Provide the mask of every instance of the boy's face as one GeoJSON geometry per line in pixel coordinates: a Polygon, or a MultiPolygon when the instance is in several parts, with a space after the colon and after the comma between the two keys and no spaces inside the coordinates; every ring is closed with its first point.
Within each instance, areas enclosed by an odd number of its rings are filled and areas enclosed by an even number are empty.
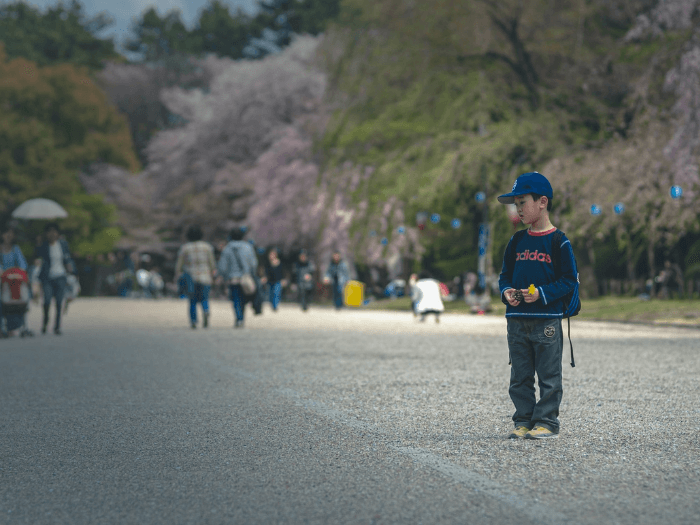
{"type": "Polygon", "coordinates": [[[514,204],[516,205],[517,211],[522,223],[528,225],[532,224],[541,218],[542,215],[547,206],[547,197],[541,197],[535,202],[531,194],[523,195],[514,197],[514,204]]]}

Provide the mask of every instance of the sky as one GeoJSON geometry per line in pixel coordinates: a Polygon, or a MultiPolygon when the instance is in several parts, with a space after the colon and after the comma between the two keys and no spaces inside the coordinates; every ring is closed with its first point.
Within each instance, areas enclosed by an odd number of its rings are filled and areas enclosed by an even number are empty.
{"type": "MultiPolygon", "coordinates": [[[[101,32],[99,37],[113,37],[118,49],[122,49],[119,44],[128,36],[132,20],[151,7],[156,7],[161,16],[172,9],[179,9],[183,20],[187,26],[191,28],[197,19],[199,11],[208,4],[210,0],[79,0],[83,6],[86,17],[89,18],[105,10],[115,20],[115,24],[101,32]]],[[[231,11],[235,12],[239,7],[244,11],[251,14],[256,12],[257,0],[221,0],[231,6],[231,11]]],[[[59,0],[23,0],[28,4],[36,6],[43,10],[47,7],[56,5],[59,0]]],[[[64,4],[68,4],[70,0],[65,0],[64,4]]]]}

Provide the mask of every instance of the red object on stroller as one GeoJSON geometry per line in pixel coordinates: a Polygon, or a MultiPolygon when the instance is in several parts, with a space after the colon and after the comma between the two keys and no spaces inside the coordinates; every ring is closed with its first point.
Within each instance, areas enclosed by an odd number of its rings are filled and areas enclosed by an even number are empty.
{"type": "Polygon", "coordinates": [[[0,276],[0,302],[2,314],[1,322],[7,332],[13,330],[20,329],[21,337],[34,334],[26,328],[24,319],[26,314],[31,296],[29,281],[27,273],[20,268],[15,267],[5,270],[0,276]]]}

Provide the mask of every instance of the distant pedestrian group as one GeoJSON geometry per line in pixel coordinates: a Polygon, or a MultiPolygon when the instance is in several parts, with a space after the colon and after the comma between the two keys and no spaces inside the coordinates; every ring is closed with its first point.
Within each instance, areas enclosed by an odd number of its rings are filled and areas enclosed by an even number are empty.
{"type": "MultiPolygon", "coordinates": [[[[314,289],[316,267],[309,257],[308,250],[302,249],[291,267],[291,279],[285,278],[285,269],[279,251],[273,247],[268,250],[263,263],[259,263],[254,243],[245,240],[248,230],[237,226],[230,231],[228,241],[221,244],[219,260],[215,262],[214,250],[211,244],[202,240],[203,236],[201,228],[195,224],[187,230],[187,242],[179,249],[175,270],[175,284],[189,299],[190,326],[197,329],[197,304],[202,305],[202,326],[206,328],[209,324],[209,294],[212,286],[226,286],[228,299],[232,302],[234,317],[234,328],[243,328],[245,324],[245,306],[249,303],[253,305],[256,314],[261,313],[263,300],[268,300],[273,313],[278,311],[284,290],[288,285],[295,294],[302,311],[307,312],[314,289]]],[[[333,250],[329,265],[322,282],[330,286],[333,303],[337,310],[344,306],[343,291],[350,279],[349,269],[339,250],[333,250]]]]}
{"type": "Polygon", "coordinates": [[[66,311],[67,302],[73,299],[79,292],[79,283],[75,275],[75,266],[67,241],[61,237],[60,227],[57,223],[51,222],[44,227],[44,236],[37,240],[36,252],[33,267],[29,268],[20,247],[15,243],[15,228],[7,223],[2,228],[2,243],[0,249],[2,255],[1,268],[3,272],[13,269],[20,269],[21,273],[17,272],[16,285],[13,290],[8,281],[3,283],[3,295],[0,305],[1,336],[6,337],[19,326],[22,336],[30,333],[26,325],[26,313],[30,297],[38,300],[40,292],[43,297],[43,316],[41,332],[46,334],[50,320],[51,304],[55,306],[53,333],[60,336],[62,332],[61,325],[63,315],[66,311]],[[10,315],[8,305],[17,306],[16,290],[21,290],[21,284],[26,284],[27,296],[27,303],[21,314],[10,315]]]}

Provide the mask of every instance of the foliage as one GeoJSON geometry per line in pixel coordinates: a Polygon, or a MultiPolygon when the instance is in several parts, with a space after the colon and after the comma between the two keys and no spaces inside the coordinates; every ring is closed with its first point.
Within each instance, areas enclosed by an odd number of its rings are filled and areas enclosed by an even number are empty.
{"type": "Polygon", "coordinates": [[[240,11],[232,15],[229,10],[228,5],[216,0],[212,0],[201,12],[199,20],[193,32],[193,37],[200,42],[198,52],[207,53],[213,53],[221,57],[225,56],[235,58],[243,57],[243,51],[250,35],[258,32],[257,26],[253,27],[253,20],[247,15],[240,11]]]}
{"type": "Polygon", "coordinates": [[[125,120],[109,104],[103,92],[93,83],[85,70],[68,64],[42,67],[22,58],[8,60],[0,46],[0,188],[0,217],[6,220],[14,208],[29,198],[44,197],[56,200],[70,213],[63,226],[74,233],[76,242],[96,247],[104,244],[91,244],[110,223],[113,209],[104,205],[99,197],[86,195],[78,179],[78,171],[95,162],[105,162],[124,166],[136,171],[138,163],[134,155],[125,120]]]}
{"type": "Polygon", "coordinates": [[[134,22],[132,29],[133,36],[125,42],[125,48],[129,51],[139,54],[144,62],[158,62],[169,56],[198,53],[201,49],[201,43],[186,27],[181,18],[180,10],[175,9],[171,10],[161,17],[154,6],[143,13],[140,19],[134,22]]]}
{"type": "MultiPolygon", "coordinates": [[[[494,196],[508,189],[519,173],[537,169],[550,177],[555,187],[555,223],[567,229],[587,264],[596,265],[603,276],[608,274],[604,260],[617,260],[633,278],[642,255],[647,254],[647,271],[653,273],[657,247],[670,247],[693,228],[694,217],[688,201],[674,203],[668,196],[668,187],[677,182],[693,194],[698,183],[692,160],[697,149],[697,121],[692,104],[697,76],[690,56],[671,72],[689,38],[686,20],[675,15],[674,6],[659,14],[663,25],[664,45],[630,36],[640,13],[653,6],[654,2],[518,2],[420,2],[345,0],[342,14],[324,46],[332,102],[339,107],[321,143],[326,165],[335,167],[351,160],[375,169],[373,177],[354,196],[356,205],[368,203],[356,227],[358,247],[375,242],[366,233],[383,228],[396,208],[385,205],[392,197],[410,219],[418,211],[441,212],[441,226],[428,226],[421,237],[426,250],[422,261],[450,278],[457,267],[473,270],[476,258],[476,232],[483,215],[473,197],[479,188],[488,191],[489,219],[495,229],[492,250],[494,268],[513,230],[502,207],[493,201],[494,196]],[[587,213],[594,195],[610,210],[616,198],[626,203],[630,212],[620,218],[608,213],[597,221],[587,213]],[[684,121],[671,143],[670,115],[657,114],[652,104],[669,99],[679,101],[673,109],[684,121]],[[452,216],[462,219],[462,229],[452,230],[448,225],[452,216]],[[620,142],[620,138],[633,137],[635,142],[620,142]]],[[[388,243],[376,261],[386,260],[398,235],[390,234],[388,243]]],[[[619,263],[609,271],[620,273],[619,263]]]]}
{"type": "Polygon", "coordinates": [[[107,64],[103,70],[96,74],[97,81],[120,112],[127,117],[132,140],[140,161],[145,164],[147,160],[146,151],[148,144],[157,132],[184,125],[183,118],[171,112],[161,99],[161,93],[168,88],[179,87],[185,89],[208,89],[212,74],[205,62],[190,56],[170,57],[158,64],[134,64],[111,62],[107,64]]]}
{"type": "Polygon", "coordinates": [[[104,11],[92,18],[86,18],[82,6],[77,0],[73,0],[67,5],[59,2],[42,13],[39,9],[27,3],[18,0],[13,2],[0,2],[0,41],[4,42],[6,54],[11,58],[22,57],[41,66],[65,63],[97,69],[101,68],[105,60],[119,60],[112,39],[103,39],[96,35],[114,22],[104,11]]]}
{"type": "MultiPolygon", "coordinates": [[[[193,219],[204,225],[206,230],[225,237],[232,225],[246,221],[256,241],[266,245],[273,243],[286,248],[308,245],[319,235],[320,216],[326,211],[321,205],[315,212],[316,188],[319,170],[313,155],[312,132],[318,127],[313,120],[323,120],[321,103],[325,88],[324,76],[311,67],[318,40],[312,37],[299,37],[281,53],[258,61],[221,59],[211,56],[197,63],[209,76],[206,89],[183,89],[176,87],[162,90],[159,95],[170,113],[182,119],[182,125],[161,130],[150,139],[146,150],[148,162],[147,169],[126,183],[144,196],[140,211],[133,209],[129,191],[121,192],[125,177],[108,166],[97,167],[90,179],[100,182],[121,209],[142,214],[147,225],[155,225],[164,239],[175,241],[180,239],[180,233],[193,219]]],[[[113,73],[126,73],[122,84],[127,87],[129,80],[146,71],[145,66],[114,69],[113,73]]],[[[101,185],[87,182],[93,192],[101,185]]],[[[122,217],[122,223],[129,223],[129,218],[122,217]]]]}
{"type": "Polygon", "coordinates": [[[152,63],[183,55],[199,56],[211,53],[221,57],[258,59],[277,52],[291,43],[292,34],[306,34],[317,35],[324,30],[328,21],[334,19],[340,11],[339,0],[270,0],[260,3],[260,12],[254,16],[248,15],[241,10],[231,13],[228,5],[219,0],[211,0],[201,12],[193,30],[188,30],[182,21],[180,11],[173,9],[160,16],[155,8],[147,9],[133,25],[131,38],[127,41],[126,49],[140,55],[142,61],[152,63]]]}
{"type": "Polygon", "coordinates": [[[260,37],[250,39],[248,46],[243,50],[244,56],[251,58],[259,58],[289,45],[292,34],[304,34],[317,35],[323,32],[328,21],[337,17],[340,12],[340,0],[261,0],[259,4],[261,10],[254,20],[255,26],[263,28],[260,37]]]}

